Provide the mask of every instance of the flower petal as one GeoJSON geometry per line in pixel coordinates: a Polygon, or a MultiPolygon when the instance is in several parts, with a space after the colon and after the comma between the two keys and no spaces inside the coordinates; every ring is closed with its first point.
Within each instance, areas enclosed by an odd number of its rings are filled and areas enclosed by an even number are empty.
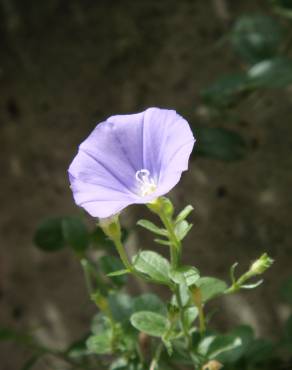
{"type": "Polygon", "coordinates": [[[73,192],[74,199],[77,205],[81,206],[89,213],[94,217],[99,217],[101,218],[108,217],[117,213],[122,209],[131,204],[135,202],[135,198],[131,198],[131,196],[127,194],[115,190],[110,187],[100,186],[101,185],[87,183],[75,178],[74,179],[71,174],[71,188],[73,192]]]}
{"type": "Polygon", "coordinates": [[[159,186],[161,180],[165,181],[166,175],[172,172],[180,172],[187,170],[189,157],[195,141],[191,130],[186,120],[185,120],[173,110],[169,110],[154,108],[150,108],[145,113],[144,123],[145,127],[144,132],[144,152],[147,152],[146,167],[151,173],[155,173],[159,175],[159,186]]]}

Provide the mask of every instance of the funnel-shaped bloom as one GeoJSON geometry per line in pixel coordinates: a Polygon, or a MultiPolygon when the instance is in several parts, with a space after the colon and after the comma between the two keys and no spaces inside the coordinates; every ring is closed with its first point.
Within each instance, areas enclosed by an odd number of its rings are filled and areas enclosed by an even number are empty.
{"type": "Polygon", "coordinates": [[[168,192],[177,184],[183,171],[187,170],[189,157],[195,141],[189,126],[187,122],[173,110],[150,108],[139,114],[113,116],[98,125],[84,142],[80,145],[78,153],[69,167],[69,177],[75,201],[79,205],[94,217],[105,218],[115,214],[131,204],[147,203],[168,192]]]}

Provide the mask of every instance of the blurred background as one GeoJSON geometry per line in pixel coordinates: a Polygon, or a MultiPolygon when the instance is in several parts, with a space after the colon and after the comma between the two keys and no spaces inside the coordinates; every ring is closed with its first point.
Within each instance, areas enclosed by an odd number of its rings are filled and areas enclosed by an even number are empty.
{"type": "MultiPolygon", "coordinates": [[[[1,166],[0,189],[0,326],[33,331],[44,344],[62,348],[87,331],[91,315],[96,309],[88,299],[80,266],[70,250],[65,249],[57,253],[44,253],[33,246],[33,236],[38,223],[47,216],[78,214],[68,183],[67,168],[77,150],[78,145],[100,121],[114,114],[139,112],[150,106],[175,109],[190,122],[198,141],[191,160],[190,169],[170,195],[178,210],[190,202],[196,208],[192,216],[193,232],[187,237],[184,255],[185,260],[196,265],[203,274],[228,279],[229,267],[236,261],[240,262],[239,271],[243,271],[263,252],[268,252],[276,261],[265,277],[265,284],[256,290],[220,300],[221,309],[214,322],[222,331],[238,323],[251,324],[257,334],[270,338],[278,337],[290,312],[290,306],[282,300],[278,290],[291,275],[292,145],[292,63],[290,59],[292,42],[292,0],[206,0],[138,0],[47,0],[0,0],[0,128],[1,166]]],[[[28,356],[28,351],[12,342],[0,344],[0,370],[19,370],[28,356]]],[[[153,248],[152,240],[137,229],[133,234],[129,248],[153,248]]],[[[132,229],[141,213],[149,216],[142,207],[132,207],[125,212],[124,223],[132,229]]],[[[132,282],[130,290],[153,289],[132,282]]],[[[43,362],[39,369],[50,369],[43,362]]],[[[88,217],[89,226],[95,222],[88,217]]]]}

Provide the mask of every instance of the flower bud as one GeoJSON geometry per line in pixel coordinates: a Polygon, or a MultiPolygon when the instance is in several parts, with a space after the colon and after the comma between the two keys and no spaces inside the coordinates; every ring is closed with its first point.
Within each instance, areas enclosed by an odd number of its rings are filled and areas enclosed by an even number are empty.
{"type": "Polygon", "coordinates": [[[273,264],[274,260],[271,258],[265,253],[251,265],[249,272],[253,275],[259,275],[263,273],[273,264]]]}

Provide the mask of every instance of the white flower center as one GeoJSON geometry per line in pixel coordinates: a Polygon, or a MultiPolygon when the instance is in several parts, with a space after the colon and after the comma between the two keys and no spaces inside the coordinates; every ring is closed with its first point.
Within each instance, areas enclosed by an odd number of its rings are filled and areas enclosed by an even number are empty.
{"type": "Polygon", "coordinates": [[[139,184],[141,195],[144,196],[149,195],[155,191],[157,187],[153,179],[150,175],[150,172],[146,169],[142,169],[138,171],[137,171],[135,175],[136,179],[139,184]]]}

